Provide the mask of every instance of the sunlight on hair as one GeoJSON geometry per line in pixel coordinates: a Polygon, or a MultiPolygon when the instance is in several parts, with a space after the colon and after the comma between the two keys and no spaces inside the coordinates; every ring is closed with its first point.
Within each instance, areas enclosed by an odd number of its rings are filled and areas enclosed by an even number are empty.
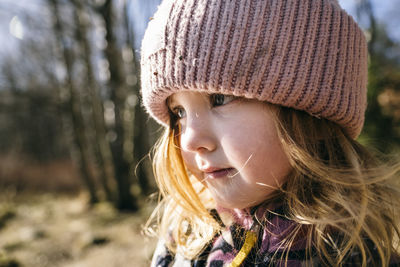
{"type": "Polygon", "coordinates": [[[236,173],[232,175],[228,175],[229,178],[232,178],[237,175],[241,173],[241,172],[246,166],[250,160],[253,156],[255,154],[251,154],[244,164],[243,165],[236,173]]]}
{"type": "Polygon", "coordinates": [[[264,183],[256,182],[256,184],[262,186],[267,187],[273,189],[278,189],[278,187],[275,187],[264,183]]]}
{"type": "Polygon", "coordinates": [[[275,175],[274,176],[271,172],[271,176],[273,176],[274,180],[276,186],[269,185],[264,183],[256,182],[256,184],[262,186],[267,187],[274,190],[282,192],[284,192],[283,187],[282,189],[282,185],[275,175]]]}

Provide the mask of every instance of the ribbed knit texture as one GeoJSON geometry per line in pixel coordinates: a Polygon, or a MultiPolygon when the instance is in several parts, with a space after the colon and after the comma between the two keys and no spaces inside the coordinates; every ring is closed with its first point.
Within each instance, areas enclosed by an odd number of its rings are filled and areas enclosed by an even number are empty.
{"type": "Polygon", "coordinates": [[[367,44],[362,31],[350,16],[341,8],[336,0],[164,0],[148,26],[142,44],[141,69],[143,102],[146,109],[161,124],[168,125],[169,117],[165,99],[176,91],[189,90],[201,92],[229,94],[256,99],[305,111],[314,116],[328,119],[341,125],[351,137],[356,138],[362,129],[366,104],[367,64],[367,44]]]}

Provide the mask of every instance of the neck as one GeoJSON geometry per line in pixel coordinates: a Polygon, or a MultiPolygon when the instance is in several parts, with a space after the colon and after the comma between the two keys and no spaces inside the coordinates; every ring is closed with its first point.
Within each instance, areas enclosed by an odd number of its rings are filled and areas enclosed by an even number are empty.
{"type": "Polygon", "coordinates": [[[216,209],[224,225],[229,226],[233,224],[237,224],[244,228],[244,229],[249,230],[257,223],[262,223],[265,217],[266,212],[274,210],[281,205],[276,202],[267,202],[269,203],[264,203],[251,207],[243,209],[230,208],[226,208],[218,205],[216,209]]]}

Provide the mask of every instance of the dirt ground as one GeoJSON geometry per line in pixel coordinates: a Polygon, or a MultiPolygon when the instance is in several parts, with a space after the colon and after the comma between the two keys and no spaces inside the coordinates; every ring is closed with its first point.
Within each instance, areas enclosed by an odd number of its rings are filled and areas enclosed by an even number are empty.
{"type": "Polygon", "coordinates": [[[143,225],[152,209],[150,204],[137,214],[118,213],[108,204],[99,204],[91,208],[88,207],[85,195],[69,196],[58,196],[50,194],[23,196],[16,196],[8,192],[0,192],[0,267],[48,267],[122,267],[129,266],[140,267],[149,266],[151,257],[156,241],[141,234],[143,225]]]}

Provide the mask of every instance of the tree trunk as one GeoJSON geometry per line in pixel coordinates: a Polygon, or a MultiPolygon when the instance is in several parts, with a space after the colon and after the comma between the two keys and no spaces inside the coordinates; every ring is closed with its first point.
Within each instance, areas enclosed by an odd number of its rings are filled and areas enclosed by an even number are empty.
{"type": "Polygon", "coordinates": [[[126,147],[132,141],[127,134],[130,131],[126,131],[125,126],[124,116],[126,109],[125,103],[127,96],[127,90],[125,78],[124,67],[122,56],[117,46],[116,40],[113,28],[113,17],[112,0],[106,0],[105,2],[98,10],[104,20],[106,31],[106,36],[107,46],[104,52],[109,64],[110,77],[109,84],[111,91],[111,100],[113,101],[115,108],[115,131],[117,138],[111,145],[116,173],[116,180],[118,188],[118,198],[117,209],[136,211],[138,208],[137,200],[130,191],[131,187],[131,177],[133,172],[131,171],[132,161],[129,161],[128,150],[126,147]]]}
{"type": "Polygon", "coordinates": [[[152,177],[152,169],[148,165],[148,163],[145,159],[149,152],[150,148],[148,129],[146,121],[147,116],[146,115],[140,104],[141,100],[140,91],[140,75],[139,62],[134,51],[135,37],[133,29],[130,29],[127,6],[125,1],[124,10],[124,19],[125,27],[128,32],[126,41],[127,45],[126,46],[130,48],[132,55],[131,67],[132,69],[130,73],[133,73],[136,77],[136,82],[130,86],[132,87],[132,91],[136,98],[136,102],[133,111],[135,119],[132,124],[134,128],[133,141],[134,146],[133,149],[135,172],[135,176],[137,177],[140,188],[143,195],[148,195],[152,189],[149,181],[152,177]]]}
{"type": "Polygon", "coordinates": [[[99,87],[95,79],[91,61],[91,57],[92,53],[89,42],[87,38],[87,31],[88,25],[85,19],[83,7],[80,1],[70,0],[74,7],[74,17],[78,24],[76,35],[78,40],[81,45],[83,52],[84,63],[87,71],[87,86],[90,97],[92,109],[92,117],[95,129],[95,147],[98,164],[98,168],[100,169],[100,180],[107,199],[109,201],[114,202],[116,201],[115,190],[115,172],[110,145],[106,138],[106,129],[104,117],[103,103],[100,96],[99,87]]]}
{"type": "Polygon", "coordinates": [[[80,105],[79,96],[74,86],[72,79],[72,72],[73,54],[70,48],[67,47],[63,39],[63,34],[64,30],[60,18],[57,0],[47,0],[53,12],[53,27],[56,38],[62,52],[63,63],[65,66],[67,74],[66,82],[65,86],[69,89],[69,96],[68,107],[71,117],[74,134],[74,141],[78,149],[75,160],[78,165],[81,172],[83,181],[87,188],[90,195],[90,202],[94,203],[98,202],[98,199],[95,187],[94,178],[89,167],[89,147],[85,135],[85,131],[83,118],[80,105]]]}
{"type": "Polygon", "coordinates": [[[368,43],[368,51],[370,55],[370,56],[374,56],[374,47],[376,42],[377,34],[377,26],[375,16],[373,10],[372,4],[370,0],[360,0],[356,5],[356,7],[357,15],[359,19],[364,15],[366,16],[370,24],[369,27],[370,39],[368,43]]]}

